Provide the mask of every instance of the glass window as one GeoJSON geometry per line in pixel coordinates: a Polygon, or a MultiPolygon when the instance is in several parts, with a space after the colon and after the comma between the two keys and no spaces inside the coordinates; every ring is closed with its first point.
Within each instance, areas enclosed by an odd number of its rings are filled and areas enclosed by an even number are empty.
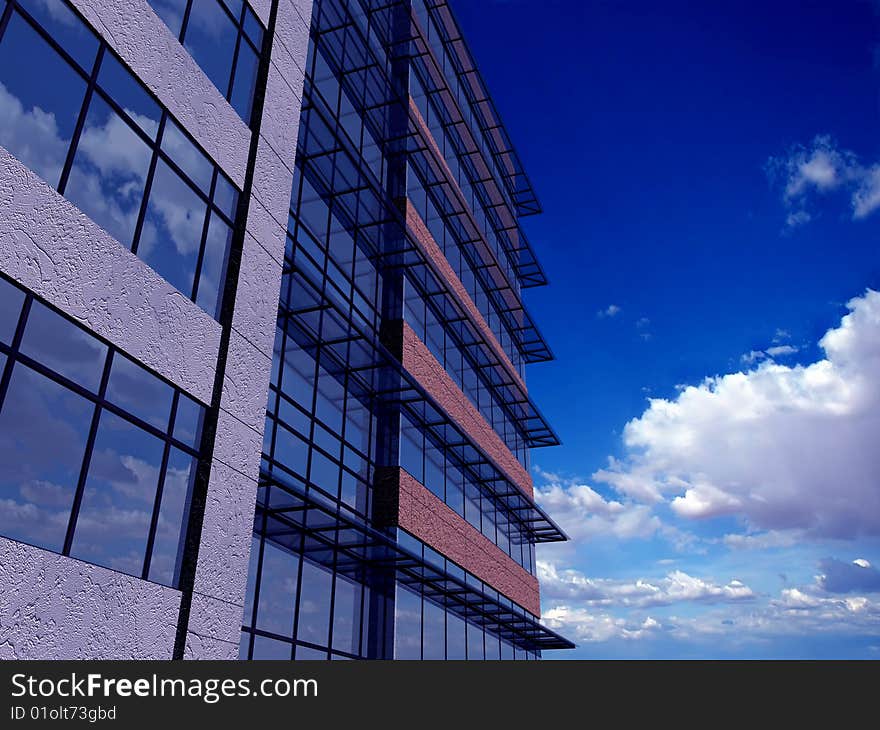
{"type": "Polygon", "coordinates": [[[219,317],[222,305],[221,295],[226,277],[226,265],[232,237],[232,230],[216,213],[212,213],[206,239],[202,262],[199,277],[196,303],[215,319],[219,317]]]}
{"type": "Polygon", "coordinates": [[[360,641],[359,633],[361,624],[361,588],[359,584],[337,574],[335,581],[335,592],[333,618],[333,632],[332,649],[354,654],[358,652],[360,641]]]}
{"type": "Polygon", "coordinates": [[[27,23],[19,14],[13,13],[7,28],[0,41],[0,144],[51,185],[58,186],[86,90],[85,82],[27,23]]]}
{"type": "Polygon", "coordinates": [[[466,647],[465,622],[459,616],[449,610],[446,614],[446,660],[464,660],[466,657],[466,647]]]}
{"type": "Polygon", "coordinates": [[[168,119],[163,133],[161,145],[163,151],[173,160],[198,188],[207,195],[210,191],[211,181],[213,173],[213,166],[210,161],[190,140],[173,120],[168,119]]]}
{"type": "Polygon", "coordinates": [[[97,81],[107,94],[122,108],[126,115],[155,141],[161,119],[161,108],[125,66],[110,52],[104,52],[97,81]]]}
{"type": "Polygon", "coordinates": [[[412,659],[417,660],[421,658],[421,600],[420,596],[404,587],[398,582],[396,594],[395,617],[394,657],[401,660],[412,659]]]}
{"type": "Polygon", "coordinates": [[[230,103],[239,115],[245,122],[249,122],[251,111],[259,64],[259,57],[246,42],[242,41],[240,46],[231,96],[230,103]]]}
{"type": "Polygon", "coordinates": [[[195,449],[199,446],[198,441],[204,409],[201,404],[181,393],[178,398],[173,432],[174,438],[195,449]]]}
{"type": "Polygon", "coordinates": [[[14,366],[8,390],[0,411],[0,532],[7,537],[57,551],[63,548],[71,509],[81,469],[94,408],[92,404],[20,363],[14,366]]]}
{"type": "Polygon", "coordinates": [[[473,624],[468,622],[466,626],[467,646],[467,660],[484,660],[485,656],[484,653],[483,638],[484,634],[483,629],[473,624]]]}
{"type": "Polygon", "coordinates": [[[296,647],[295,659],[298,661],[309,660],[327,660],[328,658],[327,651],[323,651],[300,645],[296,647]]]}
{"type": "Polygon", "coordinates": [[[160,505],[148,575],[149,579],[166,585],[176,585],[179,574],[181,551],[186,533],[187,513],[197,466],[197,459],[175,448],[171,448],[165,473],[160,505]]]}
{"type": "Polygon", "coordinates": [[[81,21],[67,4],[63,2],[42,0],[19,0],[18,4],[37,20],[86,72],[91,72],[99,46],[99,41],[93,32],[81,21]]]}
{"type": "Polygon", "coordinates": [[[101,415],[71,549],[71,556],[134,575],[142,574],[146,546],[151,523],[164,446],[160,440],[106,410],[101,415]]]}
{"type": "Polygon", "coordinates": [[[315,644],[326,646],[328,641],[332,579],[332,574],[325,569],[307,560],[303,562],[300,589],[298,627],[297,638],[315,644]]]}
{"type": "MultiPolygon", "coordinates": [[[[242,622],[245,627],[251,627],[253,624],[253,610],[255,597],[261,542],[255,534],[251,539],[251,543],[248,572],[242,622]]],[[[242,643],[246,642],[249,646],[249,635],[242,633],[242,643]]]]}
{"type": "Polygon", "coordinates": [[[269,541],[265,541],[260,582],[256,627],[260,629],[284,636],[293,636],[293,627],[299,564],[299,557],[269,541]]]}
{"type": "Polygon", "coordinates": [[[153,179],[144,225],[137,252],[140,257],[168,282],[187,296],[192,294],[205,220],[207,206],[192,189],[162,161],[158,161],[153,179]]]}
{"type": "Polygon", "coordinates": [[[293,648],[292,644],[263,636],[255,636],[254,641],[252,658],[255,660],[290,660],[292,654],[293,648]]]}
{"type": "Polygon", "coordinates": [[[127,247],[131,246],[143,197],[151,156],[150,148],[121,117],[102,99],[93,97],[78,144],[69,179],[63,193],[105,230],[127,247]]]}
{"type": "Polygon", "coordinates": [[[115,353],[113,359],[107,390],[107,398],[129,412],[163,431],[168,430],[173,392],[172,387],[121,353],[115,353]]]}
{"type": "Polygon", "coordinates": [[[11,344],[19,321],[22,305],[24,301],[24,293],[19,289],[0,277],[0,342],[11,344]]]}
{"type": "Polygon", "coordinates": [[[185,33],[184,46],[224,97],[227,95],[237,35],[236,28],[231,19],[215,0],[203,0],[192,3],[188,24],[185,33]]]}
{"type": "Polygon", "coordinates": [[[20,347],[21,352],[62,375],[97,394],[107,353],[107,346],[85,331],[40,302],[33,300],[20,347]]]}
{"type": "Polygon", "coordinates": [[[426,599],[423,603],[424,612],[423,617],[423,660],[445,660],[445,613],[443,608],[426,599]]]}

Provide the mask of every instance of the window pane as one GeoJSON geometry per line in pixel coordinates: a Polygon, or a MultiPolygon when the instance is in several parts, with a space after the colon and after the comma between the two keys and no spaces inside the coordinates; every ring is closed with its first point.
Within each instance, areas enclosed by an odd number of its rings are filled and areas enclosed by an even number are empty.
{"type": "Polygon", "coordinates": [[[190,179],[199,188],[207,195],[210,191],[210,186],[213,173],[213,165],[203,153],[187,138],[174,121],[169,118],[166,122],[161,143],[162,150],[173,160],[190,179]]]}
{"type": "Polygon", "coordinates": [[[23,354],[28,355],[44,365],[94,392],[98,392],[107,352],[107,346],[91,335],[38,301],[32,302],[20,348],[23,354]]]}
{"type": "Polygon", "coordinates": [[[57,188],[85,93],[85,81],[18,15],[14,12],[0,44],[0,144],[52,186],[57,188]]]}
{"type": "Polygon", "coordinates": [[[241,40],[230,103],[244,121],[249,124],[251,113],[253,96],[258,68],[258,57],[245,40],[241,40]]]}
{"type": "Polygon", "coordinates": [[[0,276],[0,341],[10,344],[14,336],[20,316],[21,309],[25,296],[24,292],[4,279],[0,276]]]}
{"type": "Polygon", "coordinates": [[[469,622],[466,627],[467,641],[467,656],[468,660],[484,660],[483,635],[483,629],[474,625],[469,622]]]}
{"type": "Polygon", "coordinates": [[[201,420],[205,409],[197,402],[180,392],[177,406],[173,434],[176,439],[194,448],[198,448],[201,431],[201,420]]]}
{"type": "Polygon", "coordinates": [[[449,660],[462,660],[466,659],[465,650],[466,639],[465,634],[465,622],[458,616],[454,613],[448,611],[446,614],[447,627],[446,644],[446,658],[449,660]]]}
{"type": "Polygon", "coordinates": [[[62,549],[73,499],[80,472],[94,406],[72,392],[18,363],[14,368],[8,390],[0,414],[0,534],[57,551],[62,549]]]}
{"type": "Polygon", "coordinates": [[[423,602],[424,610],[423,643],[423,660],[441,660],[445,658],[445,613],[443,609],[430,601],[426,600],[423,602]]]}
{"type": "Polygon", "coordinates": [[[264,548],[263,562],[259,586],[257,628],[285,636],[292,636],[299,563],[299,557],[266,540],[264,548]]]}
{"type": "Polygon", "coordinates": [[[97,223],[127,247],[131,245],[144,190],[151,154],[145,142],[137,136],[133,129],[100,98],[93,97],[78,146],[72,170],[64,194],[97,223]]]}
{"type": "Polygon", "coordinates": [[[245,12],[244,26],[244,30],[259,50],[261,46],[263,38],[263,28],[255,13],[248,7],[245,12]]]}
{"type": "Polygon", "coordinates": [[[292,652],[292,644],[261,636],[254,636],[254,642],[252,659],[257,660],[290,660],[292,652]]]}
{"type": "Polygon", "coordinates": [[[164,21],[175,37],[179,38],[181,28],[186,6],[187,0],[149,0],[149,2],[158,16],[164,21]]]}
{"type": "Polygon", "coordinates": [[[179,563],[182,545],[185,538],[186,519],[197,463],[195,458],[176,449],[172,448],[170,452],[164,482],[148,577],[151,580],[171,586],[176,586],[179,573],[179,563]]]}
{"type": "Polygon", "coordinates": [[[99,426],[71,549],[72,556],[130,574],[141,575],[163,451],[163,442],[105,410],[101,413],[99,426]]]}
{"type": "Polygon", "coordinates": [[[105,52],[98,77],[98,83],[139,127],[155,140],[159,125],[161,114],[161,110],[159,106],[130,72],[111,52],[105,52]]]}
{"type": "Polygon", "coordinates": [[[226,266],[232,235],[232,230],[216,213],[212,213],[206,240],[199,280],[196,302],[203,309],[214,318],[219,317],[222,303],[221,294],[226,275],[226,266]]]}
{"type": "Polygon", "coordinates": [[[114,355],[107,390],[107,400],[163,431],[167,433],[173,394],[173,388],[130,359],[116,351],[114,355]]]}
{"type": "Polygon", "coordinates": [[[301,646],[297,646],[296,651],[295,658],[297,661],[310,660],[328,660],[327,652],[313,649],[309,647],[301,646]]]}
{"type": "Polygon", "coordinates": [[[361,589],[360,585],[342,576],[337,574],[334,603],[333,634],[332,648],[352,654],[357,653],[359,645],[359,633],[361,622],[361,589]]]}
{"type": "MultiPolygon", "coordinates": [[[[243,617],[242,622],[244,626],[251,627],[253,623],[253,611],[256,588],[257,571],[258,567],[260,546],[260,540],[255,534],[251,541],[251,545],[244,603],[243,617]]],[[[242,633],[242,640],[245,641],[246,635],[242,633]]]]}
{"type": "Polygon", "coordinates": [[[189,186],[160,159],[157,165],[151,188],[149,201],[142,234],[138,246],[137,254],[159,274],[188,298],[192,295],[196,267],[205,221],[206,205],[189,186]]]}
{"type": "Polygon", "coordinates": [[[88,74],[92,71],[98,48],[98,40],[90,28],[79,19],[66,3],[55,0],[20,0],[19,3],[82,67],[88,74]]]}
{"type": "Polygon", "coordinates": [[[234,220],[236,212],[236,208],[238,197],[238,191],[228,179],[222,174],[218,172],[213,199],[213,203],[229,218],[234,220]]]}
{"type": "Polygon", "coordinates": [[[417,660],[421,658],[421,597],[397,583],[395,617],[395,648],[394,653],[395,659],[412,659],[417,660]]]}
{"type": "Polygon", "coordinates": [[[327,645],[329,628],[332,575],[326,570],[309,561],[304,561],[302,567],[301,590],[299,602],[299,612],[297,638],[306,641],[323,646],[327,645]]]}
{"type": "Polygon", "coordinates": [[[227,93],[237,33],[231,20],[215,0],[202,0],[193,4],[183,44],[198,64],[224,97],[227,93]]]}

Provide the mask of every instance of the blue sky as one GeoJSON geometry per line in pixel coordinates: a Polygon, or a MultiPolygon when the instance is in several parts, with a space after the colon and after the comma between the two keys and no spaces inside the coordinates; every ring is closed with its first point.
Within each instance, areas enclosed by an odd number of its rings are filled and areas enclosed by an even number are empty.
{"type": "Polygon", "coordinates": [[[527,292],[526,302],[558,359],[529,369],[529,388],[565,444],[531,455],[542,500],[575,539],[570,544],[541,550],[544,618],[580,644],[564,657],[880,657],[880,376],[880,29],[880,5],[864,2],[715,4],[501,0],[457,1],[453,6],[546,211],[523,222],[552,285],[527,292]]]}

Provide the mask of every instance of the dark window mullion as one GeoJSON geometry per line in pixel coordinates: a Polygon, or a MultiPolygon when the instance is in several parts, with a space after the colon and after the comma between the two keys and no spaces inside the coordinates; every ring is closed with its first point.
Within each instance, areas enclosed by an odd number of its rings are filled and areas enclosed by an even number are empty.
{"type": "MultiPolygon", "coordinates": [[[[197,298],[199,286],[201,279],[201,270],[207,245],[207,238],[213,209],[213,205],[209,203],[206,207],[206,210],[194,274],[194,279],[191,291],[191,300],[195,302],[197,298]]],[[[216,189],[217,180],[219,173],[216,165],[212,177],[208,200],[213,201],[216,189]]]]}
{"type": "Polygon", "coordinates": [[[33,299],[32,295],[25,296],[19,318],[13,338],[5,367],[0,380],[0,411],[2,408],[8,388],[14,363],[17,359],[17,355],[23,335],[25,326],[33,299]]]}
{"type": "MultiPolygon", "coordinates": [[[[72,506],[62,552],[63,555],[70,555],[72,544],[90,464],[92,454],[98,430],[101,410],[100,403],[96,403],[94,409],[81,468],[72,506]]],[[[113,359],[114,351],[110,350],[106,358],[99,389],[99,399],[103,400],[105,395],[113,359]]]]}
{"type": "Polygon", "coordinates": [[[104,54],[105,44],[101,43],[97,52],[85,94],[69,148],[58,184],[57,189],[60,194],[64,194],[80,139],[85,123],[86,116],[95,90],[97,77],[104,54]]]}
{"type": "Polygon", "coordinates": [[[151,151],[151,157],[145,184],[144,192],[139,211],[132,243],[131,247],[131,251],[136,254],[138,250],[147,210],[153,182],[159,157],[159,149],[168,117],[168,111],[163,111],[161,116],[155,144],[151,151]]]}
{"type": "MultiPolygon", "coordinates": [[[[165,440],[153,508],[145,551],[142,575],[143,580],[149,579],[149,573],[162,499],[171,446],[170,440],[165,440]]],[[[172,401],[172,405],[167,430],[169,435],[173,432],[177,409],[180,396],[180,392],[175,390],[172,401]]]]}

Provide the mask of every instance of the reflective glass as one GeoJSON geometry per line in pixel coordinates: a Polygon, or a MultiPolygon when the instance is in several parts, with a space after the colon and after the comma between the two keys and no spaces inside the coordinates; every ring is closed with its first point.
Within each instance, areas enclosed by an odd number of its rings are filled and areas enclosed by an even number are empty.
{"type": "Polygon", "coordinates": [[[161,115],[161,108],[131,73],[111,52],[105,52],[98,76],[98,83],[135,123],[155,141],[161,115]]]}
{"type": "Polygon", "coordinates": [[[140,257],[168,282],[187,296],[191,296],[205,221],[206,205],[188,185],[161,160],[157,164],[151,188],[144,225],[137,252],[140,257]]]}
{"type": "Polygon", "coordinates": [[[142,573],[146,545],[151,522],[163,451],[163,442],[104,409],[101,415],[71,549],[71,556],[137,576],[142,573]]]}
{"type": "Polygon", "coordinates": [[[173,433],[173,437],[196,450],[199,445],[202,417],[205,409],[197,402],[180,392],[177,405],[173,433]]]}
{"type": "Polygon", "coordinates": [[[91,73],[100,43],[94,33],[74,12],[66,3],[58,0],[19,0],[18,4],[26,10],[87,73],[91,73]]]}
{"type": "Polygon", "coordinates": [[[117,351],[114,355],[107,390],[107,399],[164,432],[168,430],[173,392],[172,387],[158,378],[141,366],[117,351]]]}
{"type": "Polygon", "coordinates": [[[394,641],[394,659],[412,659],[417,660],[421,658],[421,599],[418,595],[398,584],[396,594],[395,610],[394,641]]]}
{"type": "Polygon", "coordinates": [[[216,213],[212,213],[206,238],[199,280],[196,302],[203,309],[214,318],[219,317],[222,304],[220,294],[225,283],[226,271],[226,265],[232,237],[232,230],[216,213]]]}
{"type": "Polygon", "coordinates": [[[335,588],[332,649],[351,653],[357,653],[359,645],[359,632],[361,624],[361,589],[360,585],[342,576],[337,574],[335,582],[335,588]]]}
{"type": "Polygon", "coordinates": [[[203,153],[194,145],[173,120],[168,119],[163,132],[161,147],[189,178],[198,187],[206,194],[209,194],[213,170],[213,165],[203,153]]]}
{"type": "Polygon", "coordinates": [[[296,638],[326,647],[328,640],[332,576],[327,570],[309,561],[303,561],[300,590],[298,634],[296,638]]]}
{"type": "Polygon", "coordinates": [[[193,58],[223,95],[227,94],[237,34],[235,26],[230,18],[215,0],[202,0],[192,4],[184,41],[184,45],[193,58]]]}
{"type": "Polygon", "coordinates": [[[258,56],[243,39],[240,46],[230,102],[234,109],[245,122],[249,122],[259,63],[258,56]]]}
{"type": "Polygon", "coordinates": [[[68,525],[69,515],[80,473],[94,406],[71,391],[19,363],[14,366],[7,394],[0,410],[0,532],[7,537],[57,551],[62,549],[68,525]]]}
{"type": "Polygon", "coordinates": [[[0,276],[0,341],[8,344],[12,342],[18,323],[23,302],[25,296],[24,292],[4,279],[0,276]]]}
{"type": "Polygon", "coordinates": [[[266,540],[264,548],[257,613],[256,627],[273,633],[292,637],[299,564],[299,557],[266,540]]]}
{"type": "Polygon", "coordinates": [[[31,306],[20,347],[21,352],[65,377],[97,394],[107,353],[107,346],[85,331],[35,299],[31,306]]]}
{"type": "Polygon", "coordinates": [[[292,653],[292,644],[261,636],[254,636],[253,656],[251,657],[255,660],[290,660],[292,653]]]}
{"type": "Polygon", "coordinates": [[[150,580],[171,586],[176,584],[179,571],[179,561],[186,530],[186,518],[197,462],[195,458],[173,447],[170,451],[165,475],[158,518],[148,576],[150,580]]]}
{"type": "Polygon", "coordinates": [[[100,98],[93,97],[78,146],[72,170],[64,194],[95,221],[124,245],[130,248],[142,200],[151,156],[150,149],[131,127],[100,98]]]}
{"type": "Polygon", "coordinates": [[[0,144],[51,185],[58,186],[87,85],[82,79],[20,15],[13,13],[0,44],[0,144]]]}

